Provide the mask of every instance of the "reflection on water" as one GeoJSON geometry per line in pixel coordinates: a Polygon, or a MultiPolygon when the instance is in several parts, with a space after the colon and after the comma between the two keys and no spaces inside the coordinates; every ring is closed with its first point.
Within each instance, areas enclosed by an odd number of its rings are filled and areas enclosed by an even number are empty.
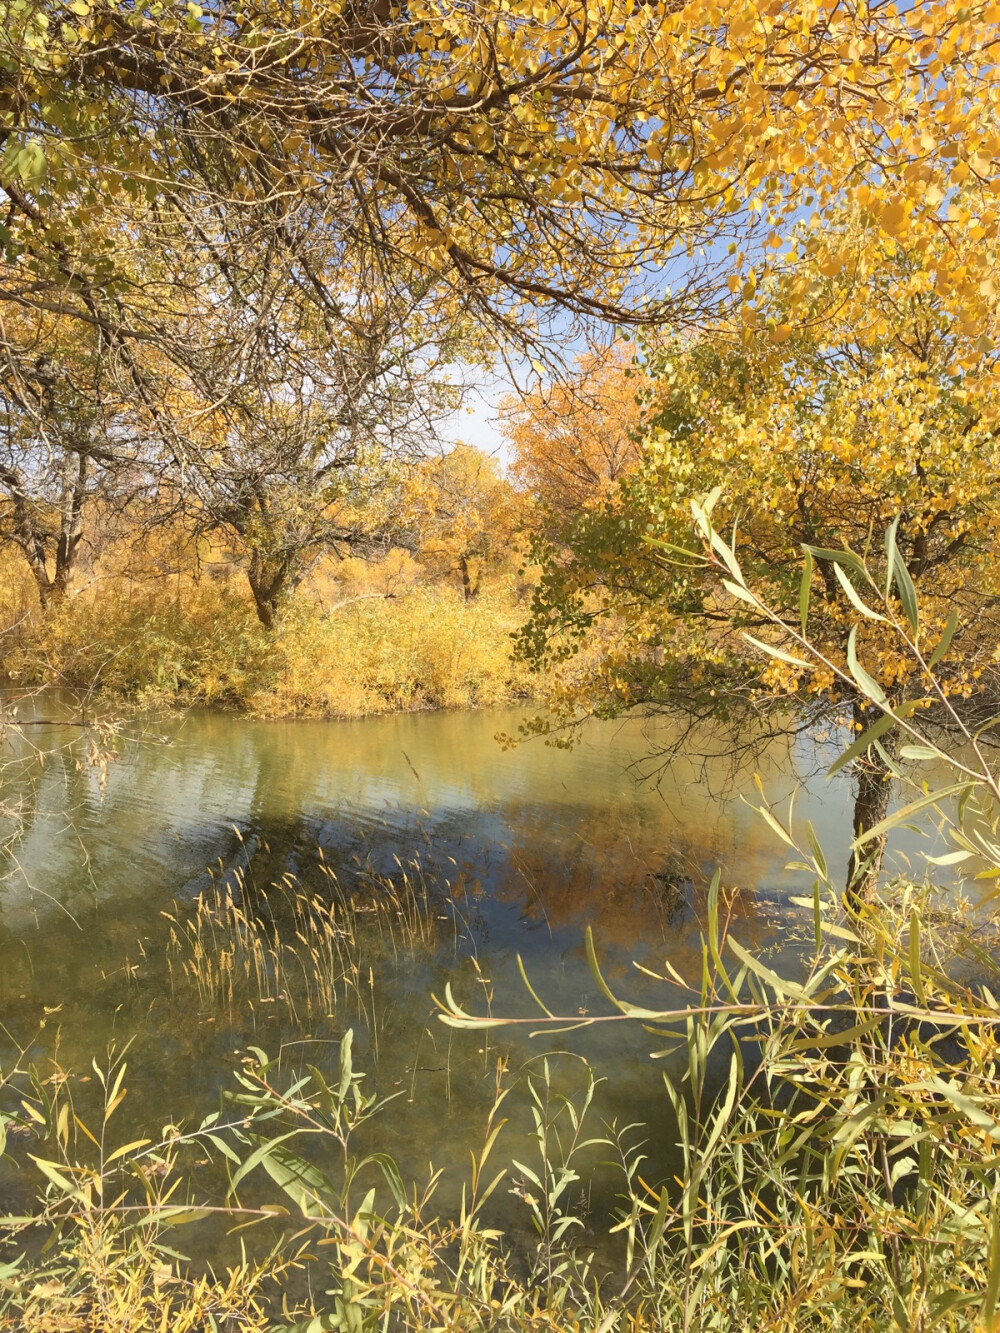
{"type": "MultiPolygon", "coordinates": [[[[214,713],[194,713],[163,728],[168,745],[149,735],[126,747],[101,794],[98,777],[66,749],[7,776],[4,800],[19,799],[24,823],[0,886],[0,1003],[5,1025],[17,1040],[28,1040],[45,1006],[62,1006],[36,1041],[38,1057],[54,1052],[69,1068],[86,1069],[92,1055],[138,1034],[129,1056],[130,1116],[137,1126],[194,1118],[215,1107],[242,1045],[309,1040],[309,1059],[321,1064],[348,1023],[359,1027],[359,1048],[370,1069],[374,1053],[362,1011],[337,1014],[308,1033],[283,1031],[277,1012],[234,1025],[200,1011],[192,994],[171,994],[164,961],[168,910],[180,914],[211,881],[205,869],[244,868],[261,886],[287,873],[314,884],[318,847],[331,865],[388,871],[414,858],[443,888],[437,942],[396,968],[389,957],[372,959],[371,991],[377,997],[380,1091],[402,1094],[380,1126],[380,1146],[398,1156],[405,1172],[423,1178],[429,1164],[466,1163],[492,1094],[498,1055],[511,1067],[567,1042],[608,1076],[601,1111],[624,1121],[662,1121],[660,1084],[648,1061],[652,1040],[643,1030],[608,1024],[557,1038],[451,1032],[434,1018],[431,996],[450,983],[471,1008],[530,1014],[517,956],[553,1011],[582,1016],[607,1011],[583,958],[583,930],[592,924],[608,977],[631,996],[670,1001],[666,990],[632,967],[635,960],[655,970],[666,957],[684,975],[700,967],[699,929],[705,887],[716,866],[722,867],[737,931],[757,948],[774,947],[795,881],[783,869],[788,852],[746,802],[718,800],[699,768],[678,761],[656,788],[638,784],[628,767],[647,751],[638,725],[593,725],[571,753],[534,742],[505,752],[493,737],[516,729],[518,714],[503,712],[404,715],[351,723],[257,723],[214,713]]],[[[797,799],[797,818],[811,817],[833,863],[846,861],[849,785],[813,779],[797,799]]],[[[781,745],[770,750],[760,771],[770,800],[787,797],[810,757],[781,745]]],[[[758,799],[748,771],[736,791],[758,799]]]]}

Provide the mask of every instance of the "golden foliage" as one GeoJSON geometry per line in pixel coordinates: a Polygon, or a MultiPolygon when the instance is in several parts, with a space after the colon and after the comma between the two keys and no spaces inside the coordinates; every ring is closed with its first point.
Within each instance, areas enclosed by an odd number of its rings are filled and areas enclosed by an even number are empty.
{"type": "Polygon", "coordinates": [[[513,448],[512,476],[544,507],[564,519],[578,511],[603,501],[622,478],[634,470],[640,456],[638,434],[643,416],[641,397],[649,384],[643,372],[634,362],[634,348],[620,344],[579,358],[575,377],[542,387],[526,398],[508,398],[501,407],[505,433],[513,448]]]}
{"type": "MultiPolygon", "coordinates": [[[[739,559],[754,587],[791,625],[798,622],[803,545],[881,552],[883,533],[899,515],[898,544],[921,601],[921,642],[930,653],[955,608],[965,631],[954,639],[944,673],[948,690],[966,692],[999,655],[1000,627],[992,609],[1000,589],[995,554],[1000,525],[995,479],[1000,471],[1000,392],[995,353],[984,349],[955,302],[934,289],[938,246],[905,252],[857,212],[840,215],[837,231],[801,230],[802,266],[759,285],[754,300],[767,319],[750,337],[741,319],[708,336],[667,336],[649,351],[653,390],[639,471],[619,485],[607,510],[570,520],[548,550],[549,567],[521,645],[536,662],[552,662],[584,638],[600,643],[600,665],[583,687],[612,708],[630,703],[682,701],[722,715],[767,696],[839,704],[844,694],[832,675],[777,661],[764,670],[741,636],[760,628],[755,611],[724,591],[715,571],[707,572],[674,551],[648,545],[647,536],[684,549],[693,546],[690,502],[721,486],[714,518],[721,532],[736,528],[739,559]],[[827,263],[833,250],[854,256],[848,268],[827,263]],[[808,319],[792,327],[792,310],[808,319]]],[[[829,656],[842,664],[858,611],[833,561],[818,556],[812,576],[811,631],[829,656]]],[[[905,695],[913,666],[877,618],[863,613],[858,650],[878,663],[889,690],[905,695]]],[[[581,695],[576,685],[562,695],[562,705],[581,695]]],[[[872,557],[885,570],[884,553],[872,557]]]]}
{"type": "Polygon", "coordinates": [[[189,573],[163,582],[135,584],[123,579],[104,579],[90,593],[69,599],[35,625],[6,654],[5,667],[13,682],[97,683],[104,689],[154,704],[197,703],[235,707],[270,716],[358,717],[391,711],[500,704],[531,690],[529,673],[513,663],[511,635],[524,617],[509,580],[490,587],[468,602],[458,588],[399,581],[395,568],[409,557],[388,557],[389,571],[366,567],[364,578],[389,589],[357,594],[359,570],[353,570],[342,601],[323,606],[303,592],[273,632],[264,631],[240,580],[208,578],[196,581],[189,573]]]}

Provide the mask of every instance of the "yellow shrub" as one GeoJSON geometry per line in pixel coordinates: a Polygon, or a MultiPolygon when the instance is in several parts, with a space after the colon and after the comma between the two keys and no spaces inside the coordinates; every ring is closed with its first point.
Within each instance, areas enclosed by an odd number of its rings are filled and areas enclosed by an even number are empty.
{"type": "Polygon", "coordinates": [[[398,576],[397,595],[353,594],[331,607],[307,591],[291,601],[273,635],[263,630],[240,580],[182,579],[138,585],[124,579],[107,579],[91,592],[65,601],[31,629],[22,643],[7,648],[4,665],[14,681],[91,685],[148,703],[199,703],[232,706],[265,715],[355,717],[398,710],[499,704],[531,691],[529,673],[512,662],[510,636],[524,615],[509,587],[497,585],[468,602],[453,588],[412,582],[413,572],[398,561],[388,573],[398,576]]]}

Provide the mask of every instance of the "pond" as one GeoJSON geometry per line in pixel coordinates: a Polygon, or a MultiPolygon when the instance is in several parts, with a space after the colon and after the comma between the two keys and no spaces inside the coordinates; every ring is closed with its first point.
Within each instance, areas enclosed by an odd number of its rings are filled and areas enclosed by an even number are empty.
{"type": "MultiPolygon", "coordinates": [[[[571,751],[533,741],[505,749],[496,736],[516,732],[522,711],[395,715],[358,722],[267,723],[199,711],[140,730],[105,776],[78,761],[69,727],[45,727],[44,760],[22,751],[23,767],[7,780],[6,800],[19,800],[23,828],[13,845],[0,890],[0,1012],[7,1032],[40,1062],[52,1057],[84,1081],[93,1059],[128,1043],[128,1123],[140,1134],[169,1122],[192,1122],[215,1108],[247,1043],[329,1064],[345,1027],[356,1028],[357,1058],[382,1094],[398,1095],[376,1128],[378,1147],[396,1156],[405,1178],[426,1179],[431,1167],[445,1168],[442,1208],[454,1200],[451,1170],[464,1171],[496,1088],[498,1061],[508,1077],[548,1051],[567,1050],[586,1057],[602,1080],[597,1114],[607,1122],[642,1123],[654,1161],[670,1157],[660,1069],[650,1062],[658,1040],[636,1024],[608,1024],[537,1038],[526,1028],[462,1033],[439,1023],[435,1003],[447,986],[474,1013],[537,1014],[519,969],[554,1013],[580,1018],[609,1013],[584,956],[584,930],[590,926],[611,987],[645,1003],[674,1004],[671,986],[648,976],[668,965],[698,981],[706,886],[719,867],[734,931],[750,947],[773,954],[803,933],[809,915],[787,903],[805,881],[784,869],[790,853],[752,807],[761,801],[750,764],[688,756],[663,768],[649,762],[650,749],[673,739],[668,724],[591,724],[571,751]],[[276,903],[278,881],[325,893],[332,872],[363,898],[365,883],[401,880],[425,888],[420,938],[369,940],[352,998],[327,1013],[292,1014],[280,997],[213,1007],[185,979],[176,941],[192,921],[199,894],[246,895],[250,880],[276,903]]],[[[796,820],[811,818],[833,866],[846,862],[850,809],[848,780],[825,780],[814,747],[777,741],[756,762],[768,800],[783,801],[797,788],[796,820]]],[[[41,721],[56,705],[44,698],[21,707],[41,721]]],[[[519,1224],[513,1197],[498,1205],[513,1233],[519,1224]]],[[[566,1060],[566,1087],[580,1083],[580,1061],[566,1060]]],[[[525,1130],[514,1113],[511,1135],[525,1130]]]]}

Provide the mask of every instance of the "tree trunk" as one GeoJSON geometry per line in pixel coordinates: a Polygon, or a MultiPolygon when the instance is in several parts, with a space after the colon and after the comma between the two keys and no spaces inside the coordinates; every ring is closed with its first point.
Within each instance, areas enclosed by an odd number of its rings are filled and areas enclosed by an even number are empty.
{"type": "MultiPolygon", "coordinates": [[[[887,816],[893,789],[892,775],[884,760],[873,750],[854,764],[855,794],[853,818],[853,833],[855,838],[879,824],[887,816]]],[[[845,901],[849,909],[855,910],[862,905],[872,901],[876,896],[886,844],[886,835],[882,834],[851,853],[848,865],[845,901]]],[[[855,705],[853,711],[855,722],[863,727],[871,725],[872,715],[855,705]]],[[[890,733],[881,739],[882,748],[891,756],[896,745],[890,733]]]]}
{"type": "Polygon", "coordinates": [[[478,576],[474,584],[472,582],[468,558],[464,555],[460,557],[459,564],[462,580],[465,601],[469,601],[473,599],[478,595],[479,587],[479,579],[478,576]]]}
{"type": "Polygon", "coordinates": [[[42,516],[39,502],[31,497],[23,473],[11,467],[0,468],[0,482],[6,488],[13,506],[15,525],[13,537],[25,555],[36,583],[42,609],[46,610],[61,600],[69,590],[75,570],[78,551],[83,535],[83,517],[88,471],[88,457],[83,451],[67,450],[62,463],[58,507],[59,530],[53,552],[51,526],[42,516]]]}
{"type": "Polygon", "coordinates": [[[288,574],[288,561],[284,559],[270,560],[260,552],[252,552],[247,574],[259,621],[267,631],[273,630],[277,621],[281,597],[288,574]]]}
{"type": "Polygon", "coordinates": [[[50,593],[60,599],[68,592],[75,570],[77,554],[83,535],[83,510],[88,470],[88,458],[84,452],[67,452],[63,467],[60,509],[60,529],[55,558],[55,570],[50,593]]]}

